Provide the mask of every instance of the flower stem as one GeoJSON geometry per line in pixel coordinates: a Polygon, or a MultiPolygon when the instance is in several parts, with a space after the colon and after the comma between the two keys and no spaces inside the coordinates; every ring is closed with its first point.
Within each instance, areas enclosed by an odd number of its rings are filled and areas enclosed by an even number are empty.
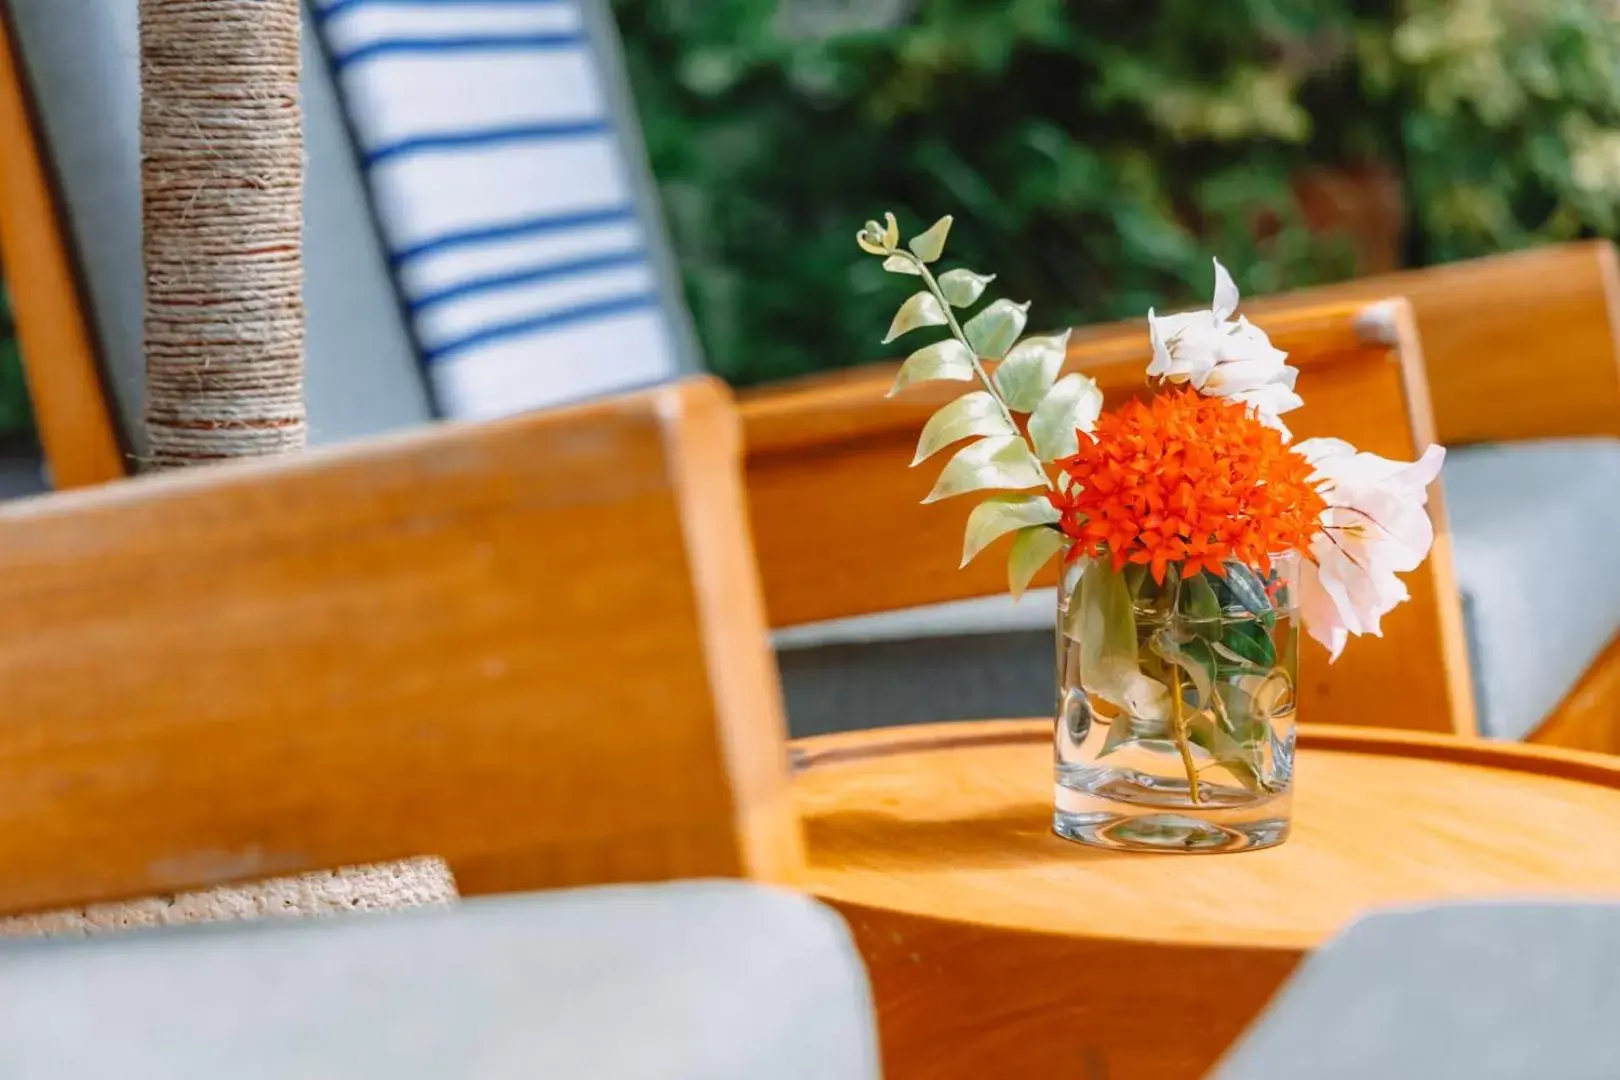
{"type": "MultiPolygon", "coordinates": [[[[984,368],[978,355],[955,316],[952,306],[944,295],[932,273],[922,259],[907,251],[897,249],[892,253],[909,261],[918,271],[925,285],[940,304],[947,320],[948,327],[954,337],[967,349],[973,369],[984,387],[996,403],[1004,419],[1015,430],[1021,431],[1004,399],[984,368]]],[[[1043,468],[1042,472],[1048,488],[1056,486],[1043,468]]]]}
{"type": "Polygon", "coordinates": [[[1192,805],[1197,806],[1201,804],[1201,798],[1198,771],[1191,752],[1182,696],[1182,684],[1179,665],[1171,663],[1172,687],[1172,713],[1174,738],[1183,762],[1189,785],[1189,794],[1192,805]]]}

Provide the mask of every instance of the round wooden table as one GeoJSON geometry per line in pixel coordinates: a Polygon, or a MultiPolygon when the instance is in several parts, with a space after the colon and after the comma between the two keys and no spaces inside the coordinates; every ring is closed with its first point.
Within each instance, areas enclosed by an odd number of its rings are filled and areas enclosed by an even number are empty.
{"type": "Polygon", "coordinates": [[[844,912],[873,977],[887,1080],[928,1077],[1072,1077],[1113,1080],[1200,1076],[1245,1027],[1304,954],[1370,908],[1505,896],[1620,897],[1620,758],[1527,746],[1343,727],[1300,729],[1293,837],[1276,849],[1223,855],[1120,854],[1078,846],[1053,835],[1051,721],[995,721],[881,729],[795,741],[794,799],[806,829],[810,890],[844,912]]]}

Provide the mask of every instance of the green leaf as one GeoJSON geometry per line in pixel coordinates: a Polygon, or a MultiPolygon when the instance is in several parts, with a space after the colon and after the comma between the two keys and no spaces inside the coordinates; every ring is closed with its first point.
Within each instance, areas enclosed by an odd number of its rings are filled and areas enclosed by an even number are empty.
{"type": "Polygon", "coordinates": [[[1123,575],[1113,571],[1107,559],[1094,559],[1086,567],[1077,588],[1077,599],[1069,604],[1067,633],[1078,640],[1080,647],[1080,673],[1083,689],[1136,717],[1152,720],[1163,719],[1169,712],[1169,694],[1164,686],[1140,672],[1134,611],[1123,575]]]}
{"type": "Polygon", "coordinates": [[[920,349],[910,355],[902,365],[887,396],[893,396],[913,383],[930,380],[973,381],[975,377],[972,352],[953,336],[920,349]]]}
{"type": "Polygon", "coordinates": [[[1031,526],[1053,525],[1060,519],[1059,511],[1045,495],[1002,495],[987,499],[972,511],[966,525],[963,555],[960,566],[964,567],[989,544],[1001,536],[1031,526]]]}
{"type": "Polygon", "coordinates": [[[907,245],[924,263],[932,263],[941,256],[953,219],[949,214],[940,219],[924,233],[912,238],[907,245]]]}
{"type": "Polygon", "coordinates": [[[1173,734],[1167,721],[1162,719],[1144,720],[1123,712],[1110,722],[1108,734],[1097,756],[1102,757],[1128,744],[1145,746],[1167,752],[1174,752],[1173,734]]]}
{"type": "Polygon", "coordinates": [[[1014,434],[981,439],[961,449],[946,466],[933,488],[921,502],[930,503],[976,490],[997,489],[1015,490],[1045,485],[1046,480],[1040,465],[1030,453],[1022,437],[1014,434]]]}
{"type": "Polygon", "coordinates": [[[1057,529],[1045,526],[1033,526],[1021,530],[1016,536],[1008,557],[1009,590],[1016,599],[1022,595],[1033,578],[1052,557],[1067,546],[1067,538],[1057,529]]]}
{"type": "Polygon", "coordinates": [[[1271,602],[1263,584],[1255,573],[1245,565],[1234,560],[1225,563],[1225,585],[1240,605],[1255,615],[1262,615],[1272,611],[1271,602]]]}
{"type": "Polygon", "coordinates": [[[1270,714],[1261,711],[1258,697],[1265,696],[1267,703],[1277,698],[1279,692],[1269,676],[1251,675],[1234,680],[1222,680],[1217,685],[1217,714],[1223,728],[1237,743],[1251,750],[1257,761],[1270,735],[1270,714]]]}
{"type": "Polygon", "coordinates": [[[1266,628],[1258,622],[1244,619],[1226,621],[1220,640],[1223,654],[1229,652],[1244,662],[1266,669],[1273,667],[1276,662],[1275,647],[1266,628]]]}
{"type": "Polygon", "coordinates": [[[1180,597],[1182,610],[1186,618],[1191,622],[1194,633],[1208,640],[1218,639],[1222,632],[1221,618],[1223,609],[1206,574],[1200,573],[1184,579],[1180,597]]]}
{"type": "Polygon", "coordinates": [[[943,308],[932,292],[922,291],[912,295],[901,307],[895,316],[883,343],[887,344],[906,333],[922,327],[944,325],[948,322],[943,308]]]}
{"type": "Polygon", "coordinates": [[[1134,741],[1134,726],[1129,713],[1121,713],[1110,720],[1108,733],[1097,756],[1104,757],[1134,741]]]}
{"type": "Polygon", "coordinates": [[[1052,386],[1065,359],[1069,331],[1055,335],[1030,337],[1016,344],[997,368],[994,378],[997,389],[1010,407],[1026,413],[1034,410],[1052,386]]]}
{"type": "Polygon", "coordinates": [[[1030,439],[1040,460],[1048,462],[1076,454],[1079,448],[1078,431],[1091,431],[1101,411],[1104,396],[1091,378],[1072,372],[1058,380],[1035,408],[1028,422],[1030,439]]]}
{"type": "Polygon", "coordinates": [[[914,276],[919,276],[921,272],[920,268],[912,260],[899,255],[891,255],[882,263],[882,268],[888,272],[914,276]]]}
{"type": "Polygon", "coordinates": [[[1147,580],[1148,568],[1145,564],[1130,563],[1123,566],[1122,573],[1125,578],[1129,592],[1133,600],[1140,595],[1144,581],[1147,580]]]}
{"type": "Polygon", "coordinates": [[[1195,696],[1192,706],[1196,711],[1207,707],[1215,682],[1216,667],[1214,655],[1208,644],[1200,639],[1194,638],[1185,642],[1177,642],[1168,631],[1162,630],[1153,633],[1149,643],[1150,647],[1157,655],[1183,669],[1193,684],[1195,696]]]}
{"type": "Polygon", "coordinates": [[[998,299],[969,320],[963,328],[969,344],[979,356],[998,360],[1007,353],[1022,332],[1026,323],[1029,303],[1018,304],[1005,299],[998,299]]]}
{"type": "Polygon", "coordinates": [[[948,445],[973,436],[1018,435],[1017,430],[1007,420],[993,395],[982,390],[965,394],[939,409],[925,424],[911,465],[915,466],[948,445]]]}
{"type": "Polygon", "coordinates": [[[1236,741],[1205,713],[1188,719],[1188,737],[1190,741],[1206,750],[1217,763],[1228,770],[1245,789],[1259,795],[1263,787],[1256,754],[1253,749],[1236,741]]]}
{"type": "Polygon", "coordinates": [[[959,308],[965,308],[977,302],[983,293],[987,285],[995,279],[995,275],[981,275],[966,269],[954,269],[939,276],[938,283],[940,290],[950,305],[959,308]]]}

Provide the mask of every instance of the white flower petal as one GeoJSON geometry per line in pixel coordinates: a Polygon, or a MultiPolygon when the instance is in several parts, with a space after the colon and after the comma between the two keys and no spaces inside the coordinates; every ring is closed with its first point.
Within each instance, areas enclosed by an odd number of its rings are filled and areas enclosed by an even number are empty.
{"type": "Polygon", "coordinates": [[[1330,437],[1315,437],[1296,444],[1292,447],[1293,451],[1306,458],[1314,466],[1327,459],[1357,454],[1353,445],[1344,440],[1330,437]]]}
{"type": "MultiPolygon", "coordinates": [[[[1283,370],[1279,365],[1263,359],[1226,361],[1218,364],[1207,373],[1199,388],[1203,393],[1220,395],[1258,388],[1279,379],[1283,370]]],[[[1278,383],[1286,388],[1286,384],[1278,383]]]]}
{"type": "Polygon", "coordinates": [[[1427,487],[1437,474],[1445,452],[1433,446],[1415,463],[1398,462],[1355,450],[1350,444],[1334,439],[1309,439],[1293,448],[1314,465],[1313,480],[1329,504],[1322,516],[1323,532],[1312,539],[1310,564],[1302,572],[1301,611],[1309,632],[1336,656],[1346,634],[1379,634],[1382,617],[1410,597],[1398,574],[1415,569],[1427,555],[1433,541],[1433,527],[1426,511],[1427,487]]]}
{"type": "Polygon", "coordinates": [[[1281,367],[1288,354],[1274,346],[1265,332],[1241,316],[1236,322],[1226,324],[1225,348],[1222,357],[1229,360],[1252,359],[1267,359],[1281,367]]]}
{"type": "Polygon", "coordinates": [[[1208,312],[1200,311],[1158,318],[1150,312],[1150,338],[1153,342],[1154,358],[1147,370],[1148,377],[1159,377],[1173,382],[1198,381],[1218,361],[1220,329],[1208,312]]]}
{"type": "Polygon", "coordinates": [[[1219,322],[1224,322],[1236,312],[1240,299],[1238,290],[1231,276],[1218,259],[1214,259],[1215,283],[1212,309],[1215,319],[1219,322]]]}
{"type": "Polygon", "coordinates": [[[1328,649],[1331,661],[1337,659],[1348,639],[1348,632],[1337,606],[1323,587],[1318,567],[1313,560],[1302,560],[1297,593],[1301,620],[1307,632],[1328,649]]]}
{"type": "Polygon", "coordinates": [[[1425,490],[1439,474],[1445,458],[1445,449],[1437,444],[1431,444],[1416,462],[1410,464],[1400,477],[1402,483],[1413,486],[1419,490],[1425,490]]]}
{"type": "Polygon", "coordinates": [[[1150,308],[1148,314],[1148,324],[1152,354],[1152,358],[1146,372],[1149,378],[1164,376],[1169,370],[1172,359],[1164,342],[1164,336],[1161,330],[1161,320],[1157,318],[1154,309],[1150,308]]]}
{"type": "Polygon", "coordinates": [[[1261,386],[1221,395],[1231,400],[1242,402],[1252,408],[1256,417],[1263,423],[1287,434],[1287,430],[1280,420],[1280,415],[1303,405],[1301,397],[1281,383],[1268,383],[1261,386]]]}

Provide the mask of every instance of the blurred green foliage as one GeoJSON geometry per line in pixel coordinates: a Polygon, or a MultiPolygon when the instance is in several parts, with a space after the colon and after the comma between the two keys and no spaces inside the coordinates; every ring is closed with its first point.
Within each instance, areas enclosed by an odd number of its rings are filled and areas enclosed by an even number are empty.
{"type": "Polygon", "coordinates": [[[891,282],[852,243],[860,223],[891,208],[909,235],[946,212],[958,215],[952,254],[967,266],[995,269],[1001,295],[1035,300],[1034,327],[1094,322],[1208,297],[1210,254],[1219,254],[1247,290],[1269,291],[1343,277],[1354,269],[1348,238],[1309,230],[1295,194],[1302,169],[1371,168],[1399,178],[1407,194],[1405,257],[1412,263],[1443,261],[1537,242],[1620,231],[1620,37],[1615,0],[840,0],[614,0],[645,135],[710,366],[740,384],[879,359],[892,352],[876,342],[895,302],[891,282]]]}
{"type": "Polygon", "coordinates": [[[0,282],[0,436],[32,431],[32,417],[10,305],[9,295],[0,282]]]}

